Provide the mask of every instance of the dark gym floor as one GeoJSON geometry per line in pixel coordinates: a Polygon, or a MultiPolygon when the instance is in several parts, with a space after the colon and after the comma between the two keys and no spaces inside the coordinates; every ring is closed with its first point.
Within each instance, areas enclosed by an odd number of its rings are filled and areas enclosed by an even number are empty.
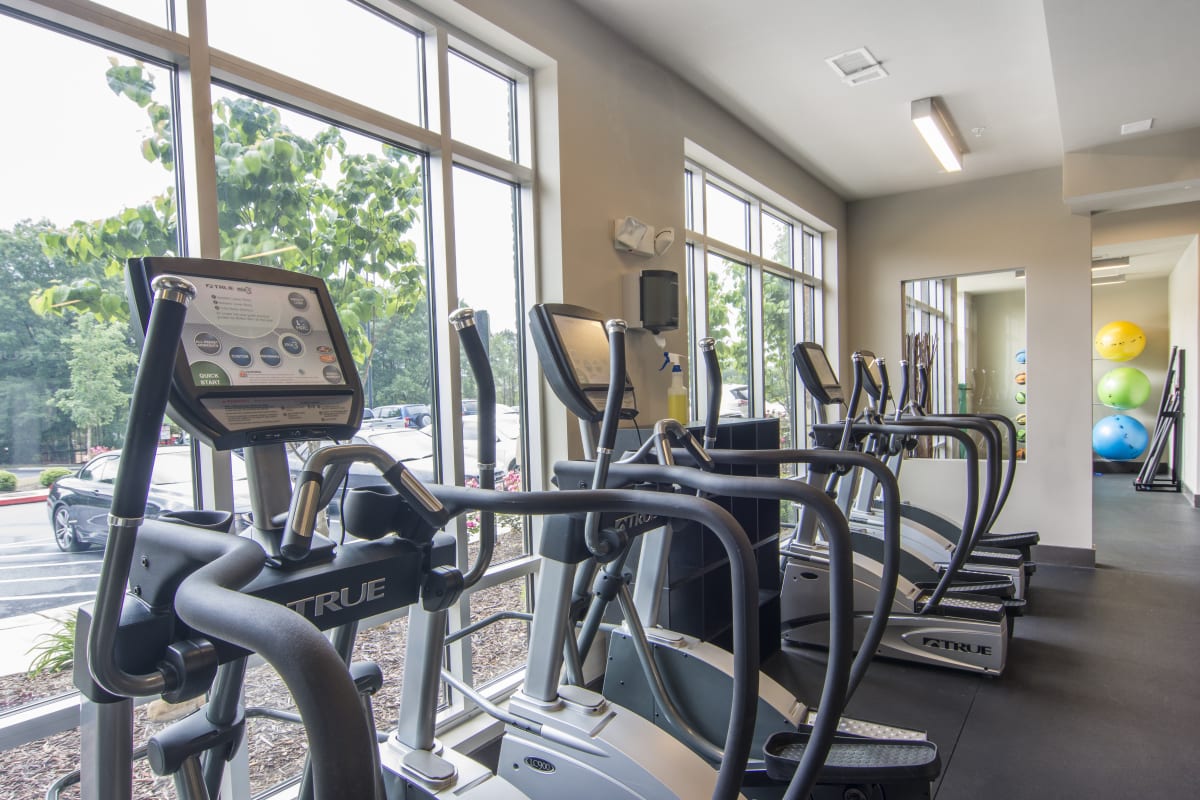
{"type": "MultiPolygon", "coordinates": [[[[937,800],[1013,800],[1017,798],[1133,798],[1200,797],[1200,514],[1178,494],[1134,492],[1131,475],[1107,475],[1094,478],[1095,569],[1040,566],[1032,581],[1029,613],[1017,621],[1004,676],[989,678],[894,662],[876,661],[848,710],[852,716],[927,730],[940,749],[944,771],[936,787],[937,800]]],[[[789,649],[782,659],[773,659],[771,671],[786,683],[821,675],[810,654],[789,649]]]]}

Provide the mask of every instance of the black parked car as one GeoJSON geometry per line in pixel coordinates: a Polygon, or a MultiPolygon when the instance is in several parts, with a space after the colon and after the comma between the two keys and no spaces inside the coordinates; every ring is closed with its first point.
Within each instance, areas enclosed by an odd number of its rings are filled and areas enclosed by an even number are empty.
{"type": "MultiPolygon", "coordinates": [[[[104,544],[108,534],[107,518],[112,501],[114,482],[119,467],[120,451],[109,451],[96,456],[75,474],[61,478],[53,484],[48,495],[47,507],[56,543],[62,551],[76,552],[104,544]]],[[[189,446],[165,446],[158,449],[153,470],[145,514],[146,518],[158,517],[163,512],[193,509],[193,485],[189,446]]],[[[244,462],[236,456],[232,462],[236,508],[248,510],[249,504],[244,462]]]]}

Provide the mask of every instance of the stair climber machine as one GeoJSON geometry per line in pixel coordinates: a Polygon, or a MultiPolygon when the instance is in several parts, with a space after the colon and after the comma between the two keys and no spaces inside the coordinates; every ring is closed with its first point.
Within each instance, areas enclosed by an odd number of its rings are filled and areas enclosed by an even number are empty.
{"type": "MultiPolygon", "coordinates": [[[[627,491],[524,493],[426,486],[375,446],[337,445],[315,452],[289,492],[284,441],[351,436],[362,416],[362,390],[328,293],[320,279],[254,265],[194,259],[147,258],[130,262],[131,303],[146,332],[97,602],[78,616],[76,682],[82,693],[81,789],[85,800],[131,799],[132,698],[162,695],[173,702],[209,693],[205,708],[156,734],[145,748],[155,771],[175,778],[178,797],[198,800],[217,796],[226,781],[224,765],[241,743],[246,713],[239,702],[248,653],[257,652],[279,671],[295,698],[308,734],[310,758],[300,796],[326,800],[370,800],[419,794],[430,777],[453,785],[455,797],[735,797],[749,754],[757,671],[755,618],[748,615],[757,587],[755,570],[737,546],[740,528],[713,503],[627,491]],[[691,519],[722,537],[739,567],[735,584],[735,689],[725,745],[728,760],[716,771],[641,718],[585,693],[561,695],[556,690],[564,632],[554,632],[569,601],[570,569],[556,570],[566,589],[555,596],[551,566],[543,570],[534,641],[559,641],[548,650],[531,648],[530,680],[506,713],[506,778],[474,773],[459,781],[430,748],[410,759],[386,744],[381,762],[368,696],[382,682],[377,665],[346,665],[357,621],[419,603],[423,611],[438,612],[457,600],[465,581],[454,564],[454,537],[438,532],[450,519],[469,510],[556,515],[544,542],[570,566],[587,556],[582,537],[583,516],[593,510],[613,516],[655,514],[691,519]],[[175,521],[141,520],[157,436],[166,407],[187,431],[216,448],[245,447],[255,528],[246,537],[227,534],[231,514],[185,511],[175,521]],[[352,462],[376,465],[388,487],[351,492],[344,508],[346,525],[359,539],[338,546],[314,533],[318,511],[331,498],[352,462]]],[[[411,655],[427,672],[409,673],[424,687],[436,687],[441,653],[411,655]]],[[[433,730],[427,722],[402,720],[410,731],[433,730]]],[[[809,790],[797,772],[797,792],[809,790]]]]}
{"type": "MultiPolygon", "coordinates": [[[[908,404],[909,363],[901,359],[901,394],[897,401],[892,421],[941,421],[951,423],[960,418],[975,418],[989,421],[1008,438],[1007,459],[1003,480],[992,512],[979,539],[979,546],[973,549],[970,564],[981,571],[1011,572],[1018,566],[1023,566],[1025,580],[1018,583],[1018,597],[1024,597],[1023,588],[1036,570],[1031,548],[1041,540],[1037,531],[1014,533],[993,533],[993,528],[1009,497],[1015,476],[1019,444],[1016,427],[1008,417],[1001,414],[978,412],[967,414],[927,414],[923,409],[929,386],[928,367],[923,363],[917,363],[916,373],[919,389],[918,401],[908,404]]],[[[960,531],[956,522],[944,516],[909,504],[904,509],[906,527],[945,544],[951,544],[959,538],[960,531]]],[[[885,409],[889,397],[887,372],[883,359],[874,359],[871,353],[864,352],[867,371],[865,387],[870,395],[874,386],[885,409]]],[[[905,455],[916,445],[912,438],[892,437],[884,459],[897,477],[905,455]]],[[[863,481],[856,502],[856,510],[873,509],[870,481],[863,481]]]]}
{"type": "MultiPolygon", "coordinates": [[[[812,427],[817,448],[847,450],[871,436],[946,436],[959,442],[966,457],[966,498],[961,540],[942,569],[907,549],[902,535],[899,587],[891,594],[882,585],[882,540],[876,527],[854,526],[855,613],[864,614],[883,596],[892,598],[891,612],[879,655],[998,676],[1004,670],[1010,622],[1004,601],[1014,593],[1011,580],[996,575],[966,574],[962,567],[984,516],[980,510],[978,450],[972,438],[957,427],[942,425],[876,424],[855,422],[863,383],[863,361],[856,353],[854,386],[849,403],[844,402],[840,384],[820,345],[802,342],[792,351],[802,381],[812,397],[818,423],[812,427]],[[841,423],[826,423],[825,405],[846,405],[846,413],[841,423]]],[[[781,546],[784,573],[781,602],[785,641],[795,644],[822,645],[824,621],[811,615],[825,595],[825,545],[817,519],[802,508],[797,528],[781,546]]],[[[843,475],[814,463],[806,480],[836,494],[843,475]]]]}
{"type": "MultiPolygon", "coordinates": [[[[755,453],[706,450],[674,419],[657,422],[652,437],[634,454],[613,462],[612,453],[618,418],[634,419],[633,388],[625,371],[624,324],[575,305],[540,304],[530,312],[531,331],[546,379],[564,404],[579,419],[584,448],[593,461],[556,463],[554,470],[559,487],[639,487],[650,490],[734,497],[781,499],[807,504],[832,532],[829,570],[844,570],[848,589],[850,557],[847,523],[831,500],[816,488],[789,480],[721,475],[709,471],[722,455],[745,462],[755,453]],[[700,469],[675,465],[677,460],[699,464],[700,469]]],[[[730,696],[730,654],[716,645],[662,628],[658,623],[673,527],[660,519],[638,520],[641,527],[662,529],[642,539],[632,595],[624,569],[628,551],[608,557],[601,570],[596,562],[577,574],[574,605],[582,623],[577,643],[567,640],[568,682],[583,683],[581,664],[601,628],[606,608],[615,598],[621,607],[622,626],[605,626],[610,638],[603,683],[603,695],[650,718],[713,763],[722,757],[714,735],[728,724],[728,704],[715,699],[730,696]]],[[[760,675],[754,742],[755,756],[742,788],[749,797],[780,797],[779,780],[789,778],[800,760],[817,758],[810,750],[835,741],[820,773],[818,795],[842,797],[844,792],[872,786],[886,788],[887,797],[929,797],[929,785],[940,769],[936,749],[920,732],[838,717],[844,705],[831,690],[838,663],[848,660],[850,617],[837,621],[850,597],[833,581],[823,607],[834,609],[827,674],[819,712],[807,707],[773,679],[760,675]]],[[[868,631],[867,639],[852,667],[846,699],[860,680],[884,627],[883,618],[868,631]]],[[[811,456],[878,469],[886,486],[895,487],[891,474],[873,459],[852,453],[806,453],[811,456]]],[[[764,453],[758,463],[780,464],[777,451],[764,453]]],[[[714,404],[710,421],[715,431],[718,404],[714,404]]],[[[890,576],[895,581],[897,560],[892,558],[890,576]]],[[[898,507],[897,492],[886,497],[898,507]]]]}
{"type": "MultiPolygon", "coordinates": [[[[1012,427],[1012,422],[1000,415],[907,415],[898,411],[889,419],[885,413],[890,394],[885,362],[868,351],[857,351],[863,365],[862,387],[869,400],[858,420],[864,423],[925,426],[936,425],[958,428],[972,436],[984,460],[985,487],[976,523],[976,532],[969,540],[968,551],[959,582],[963,582],[963,575],[977,575],[983,581],[1011,582],[1012,590],[1004,593],[1006,608],[1013,614],[1023,613],[1029,565],[1021,551],[1013,548],[984,546],[983,538],[998,515],[1011,487],[1013,462],[1010,461],[1005,480],[1001,481],[1003,453],[1000,424],[990,417],[996,416],[1012,427]]],[[[962,528],[947,518],[906,504],[902,506],[904,548],[935,569],[943,571],[962,536],[962,528]],[[915,518],[931,524],[917,524],[915,518]],[[939,529],[930,528],[940,520],[939,529]]],[[[841,479],[838,488],[840,505],[849,511],[852,523],[879,529],[880,518],[875,500],[879,488],[873,476],[860,473],[841,479]]],[[[898,476],[901,455],[907,447],[916,447],[916,437],[871,435],[862,440],[861,449],[877,456],[898,476]]],[[[1015,430],[1013,426],[1011,440],[1015,448],[1015,430]]]]}

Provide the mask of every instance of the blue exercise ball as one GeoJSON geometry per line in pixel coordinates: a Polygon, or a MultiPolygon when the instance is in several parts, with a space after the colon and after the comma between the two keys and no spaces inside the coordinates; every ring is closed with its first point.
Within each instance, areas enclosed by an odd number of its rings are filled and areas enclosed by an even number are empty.
{"type": "Polygon", "coordinates": [[[1027,358],[1025,349],[1022,349],[1016,352],[1015,358],[1018,364],[1026,364],[1027,358]]]}
{"type": "Polygon", "coordinates": [[[1140,456],[1149,443],[1149,434],[1142,423],[1130,416],[1117,414],[1104,417],[1094,425],[1092,433],[1093,450],[1101,457],[1115,461],[1131,460],[1140,456]]]}

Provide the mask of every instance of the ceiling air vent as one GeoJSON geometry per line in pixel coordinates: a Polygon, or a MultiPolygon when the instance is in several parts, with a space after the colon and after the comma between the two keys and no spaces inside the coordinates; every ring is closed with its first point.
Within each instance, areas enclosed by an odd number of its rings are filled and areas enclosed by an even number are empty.
{"type": "Polygon", "coordinates": [[[826,59],[825,60],[844,82],[850,85],[857,85],[888,77],[888,74],[881,64],[864,46],[826,59]]]}

